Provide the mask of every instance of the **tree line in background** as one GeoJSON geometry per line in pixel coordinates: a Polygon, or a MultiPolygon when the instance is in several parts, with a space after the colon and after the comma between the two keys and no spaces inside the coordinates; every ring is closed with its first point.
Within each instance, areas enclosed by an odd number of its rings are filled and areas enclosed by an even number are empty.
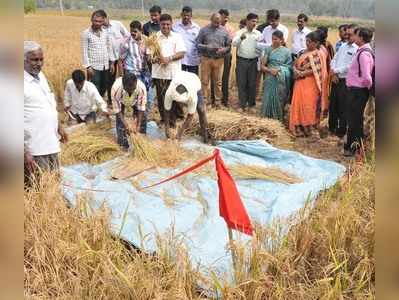
{"type": "Polygon", "coordinates": [[[189,5],[196,9],[216,10],[222,7],[235,11],[249,10],[258,11],[260,7],[266,10],[272,8],[277,8],[284,13],[293,13],[304,12],[316,16],[327,16],[352,17],[370,19],[374,19],[375,15],[375,0],[301,0],[297,1],[289,0],[203,0],[200,1],[196,0],[61,0],[25,0],[25,12],[27,12],[26,7],[27,3],[29,8],[33,6],[32,2],[36,2],[34,6],[40,8],[58,8],[62,1],[64,9],[91,9],[95,8],[134,9],[140,9],[143,3],[146,10],[153,5],[159,5],[166,9],[174,10],[179,9],[184,5],[189,5]]]}

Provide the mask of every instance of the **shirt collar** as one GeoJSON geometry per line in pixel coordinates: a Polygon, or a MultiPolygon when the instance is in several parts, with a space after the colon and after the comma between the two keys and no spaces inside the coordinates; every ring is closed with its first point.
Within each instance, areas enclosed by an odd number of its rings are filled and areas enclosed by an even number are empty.
{"type": "Polygon", "coordinates": [[[30,84],[33,81],[40,81],[40,77],[41,71],[38,75],[39,79],[36,78],[31,75],[31,74],[24,70],[24,79],[26,79],[30,84]]]}
{"type": "MultiPolygon", "coordinates": [[[[91,25],[89,28],[89,32],[90,30],[92,33],[96,33],[95,32],[92,27],[91,25]]],[[[103,32],[103,28],[104,28],[106,27],[102,27],[98,30],[101,32],[103,32]]]]}
{"type": "Polygon", "coordinates": [[[359,51],[361,49],[367,48],[371,48],[369,43],[364,44],[363,46],[359,47],[359,51]]]}

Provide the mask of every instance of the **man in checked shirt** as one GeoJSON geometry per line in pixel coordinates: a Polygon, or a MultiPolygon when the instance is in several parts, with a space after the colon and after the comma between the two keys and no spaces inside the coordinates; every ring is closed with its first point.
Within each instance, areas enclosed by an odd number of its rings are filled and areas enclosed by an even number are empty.
{"type": "Polygon", "coordinates": [[[82,32],[81,41],[83,64],[87,71],[87,79],[93,83],[97,88],[101,96],[104,96],[106,91],[108,91],[108,103],[111,104],[111,96],[109,91],[111,83],[110,77],[114,70],[114,63],[116,60],[109,34],[107,32],[103,27],[107,16],[104,10],[98,10],[93,13],[91,18],[92,26],[82,32]]]}

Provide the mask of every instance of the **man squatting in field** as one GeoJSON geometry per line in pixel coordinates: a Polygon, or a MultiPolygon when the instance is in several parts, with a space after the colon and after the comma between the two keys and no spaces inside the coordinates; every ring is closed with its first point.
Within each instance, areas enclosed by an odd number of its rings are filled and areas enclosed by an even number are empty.
{"type": "Polygon", "coordinates": [[[182,104],[186,104],[188,113],[183,124],[179,129],[176,138],[180,140],[184,132],[191,124],[195,111],[198,113],[201,131],[204,143],[208,143],[207,120],[206,116],[204,98],[201,89],[201,82],[198,76],[193,73],[185,71],[181,71],[175,75],[170,84],[165,95],[164,105],[165,127],[165,133],[167,138],[170,138],[170,125],[169,120],[173,102],[177,102],[182,104]]]}
{"type": "Polygon", "coordinates": [[[84,72],[78,69],[72,72],[72,78],[67,81],[66,84],[64,96],[64,102],[65,112],[68,113],[71,122],[82,123],[84,122],[88,124],[96,122],[97,115],[96,110],[99,107],[104,115],[109,116],[107,105],[92,82],[86,81],[84,72]]]}

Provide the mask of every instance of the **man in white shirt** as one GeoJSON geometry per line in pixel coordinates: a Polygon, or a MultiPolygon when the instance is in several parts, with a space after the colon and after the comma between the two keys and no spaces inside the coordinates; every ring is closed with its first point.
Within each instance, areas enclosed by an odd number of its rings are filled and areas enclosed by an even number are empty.
{"type": "Polygon", "coordinates": [[[258,57],[256,49],[257,41],[261,36],[261,33],[255,29],[258,21],[258,15],[251,13],[247,15],[246,27],[237,32],[232,42],[233,46],[237,47],[237,63],[236,70],[238,90],[241,111],[244,112],[248,107],[253,113],[254,111],[256,103],[256,88],[257,66],[258,57]]]}
{"type": "Polygon", "coordinates": [[[72,74],[72,78],[67,81],[66,84],[64,96],[64,107],[70,118],[71,123],[96,123],[96,114],[97,108],[100,108],[102,112],[108,116],[107,105],[92,82],[86,81],[84,72],[80,70],[75,70],[72,74]]]}
{"type": "Polygon", "coordinates": [[[272,9],[267,11],[267,18],[269,25],[265,27],[262,33],[262,38],[259,40],[258,45],[258,49],[260,52],[265,48],[272,45],[272,35],[276,30],[280,30],[283,34],[285,43],[287,43],[289,36],[289,32],[288,28],[280,23],[280,14],[278,10],[276,9],[272,9]]]}
{"type": "Polygon", "coordinates": [[[67,142],[67,136],[58,119],[57,105],[55,98],[43,73],[41,72],[43,64],[43,52],[39,44],[33,41],[25,41],[24,44],[24,164],[27,178],[31,178],[38,169],[50,171],[59,169],[59,163],[58,154],[61,150],[60,146],[60,142],[67,142]]]}
{"type": "Polygon", "coordinates": [[[306,36],[312,31],[307,27],[306,26],[308,22],[308,16],[302,13],[298,15],[297,20],[297,25],[298,29],[294,30],[292,34],[292,57],[294,61],[297,58],[300,53],[306,49],[306,36]]]}
{"type": "Polygon", "coordinates": [[[196,74],[184,71],[177,73],[171,82],[165,96],[164,106],[165,112],[165,133],[167,138],[170,138],[169,125],[169,118],[173,103],[178,102],[187,105],[188,114],[183,124],[179,129],[176,138],[180,140],[185,129],[189,127],[192,121],[195,111],[197,111],[204,143],[208,143],[207,120],[205,110],[204,100],[201,89],[201,82],[199,78],[196,74]]]}
{"type": "Polygon", "coordinates": [[[116,127],[118,144],[126,150],[129,148],[128,136],[132,132],[136,133],[140,131],[142,121],[146,110],[147,98],[147,89],[144,83],[137,78],[135,74],[131,73],[125,73],[123,76],[116,79],[112,87],[111,94],[112,99],[113,111],[116,115],[116,127]],[[131,114],[135,123],[132,127],[129,125],[125,117],[127,114],[131,114]]]}
{"type": "MultiPolygon", "coordinates": [[[[156,33],[161,50],[161,57],[157,58],[153,58],[152,65],[152,76],[157,92],[158,111],[160,112],[161,122],[164,122],[164,101],[165,93],[168,88],[171,81],[177,73],[181,71],[182,66],[181,62],[184,57],[187,50],[181,35],[172,31],[172,17],[167,14],[163,14],[160,19],[161,31],[156,33]]],[[[172,127],[175,127],[177,114],[179,113],[179,117],[182,117],[182,112],[179,106],[175,104],[172,110],[172,115],[170,121],[172,127]]]]}
{"type": "Polygon", "coordinates": [[[192,8],[188,6],[184,6],[181,14],[182,20],[177,22],[173,24],[173,31],[180,34],[184,41],[187,50],[185,55],[182,61],[182,70],[194,73],[198,75],[199,71],[200,58],[196,44],[196,39],[198,35],[200,30],[200,26],[192,21],[192,8]]]}
{"type": "Polygon", "coordinates": [[[346,79],[349,68],[358,49],[358,47],[355,42],[355,36],[354,31],[356,28],[356,24],[351,24],[347,26],[346,36],[347,42],[342,44],[337,52],[331,62],[331,70],[333,74],[332,81],[332,88],[330,97],[329,114],[329,129],[331,133],[336,135],[341,138],[343,138],[347,132],[347,122],[348,96],[347,98],[348,93],[346,85],[346,79]]]}

